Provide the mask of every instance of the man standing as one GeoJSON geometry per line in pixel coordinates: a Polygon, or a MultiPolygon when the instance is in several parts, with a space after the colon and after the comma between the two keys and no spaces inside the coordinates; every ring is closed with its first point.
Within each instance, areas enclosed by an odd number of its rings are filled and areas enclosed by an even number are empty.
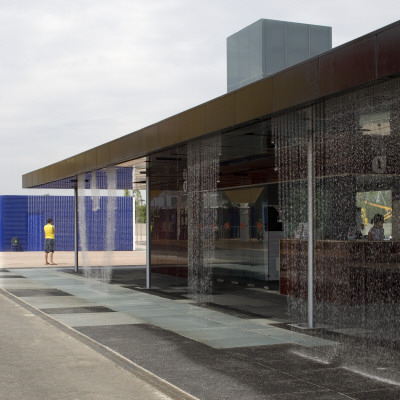
{"type": "Polygon", "coordinates": [[[48,265],[57,265],[53,262],[53,258],[55,246],[55,228],[53,224],[52,226],[52,218],[48,218],[47,223],[48,224],[44,226],[45,238],[45,264],[48,265]],[[50,264],[48,261],[48,255],[50,252],[50,264]]]}

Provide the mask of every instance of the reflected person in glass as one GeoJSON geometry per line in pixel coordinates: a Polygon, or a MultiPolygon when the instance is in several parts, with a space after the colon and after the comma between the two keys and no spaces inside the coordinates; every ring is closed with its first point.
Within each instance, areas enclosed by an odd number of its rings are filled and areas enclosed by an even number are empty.
{"type": "Polygon", "coordinates": [[[368,234],[368,240],[384,240],[385,236],[383,226],[384,219],[383,215],[379,214],[376,214],[373,218],[372,220],[373,226],[370,230],[368,234]]]}

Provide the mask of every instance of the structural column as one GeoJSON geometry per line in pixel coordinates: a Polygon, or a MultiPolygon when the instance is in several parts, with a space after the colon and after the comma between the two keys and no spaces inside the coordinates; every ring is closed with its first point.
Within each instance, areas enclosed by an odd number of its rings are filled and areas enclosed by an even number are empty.
{"type": "Polygon", "coordinates": [[[150,172],[147,168],[146,179],[146,243],[146,288],[149,289],[151,288],[151,249],[150,251],[151,245],[151,227],[150,204],[151,200],[150,191],[151,181],[150,176],[150,172]]]}
{"type": "Polygon", "coordinates": [[[76,181],[74,188],[74,240],[74,253],[75,251],[74,258],[75,272],[78,272],[79,267],[78,266],[78,186],[76,181]]]}
{"type": "Polygon", "coordinates": [[[308,327],[312,329],[314,325],[313,318],[314,292],[314,234],[315,190],[315,168],[313,138],[313,133],[311,127],[311,118],[309,118],[307,131],[308,139],[307,164],[308,207],[308,327]]]}

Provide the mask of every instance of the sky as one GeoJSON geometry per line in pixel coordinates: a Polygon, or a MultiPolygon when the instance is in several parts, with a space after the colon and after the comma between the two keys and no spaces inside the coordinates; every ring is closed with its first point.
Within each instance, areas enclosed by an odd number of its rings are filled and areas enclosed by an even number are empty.
{"type": "Polygon", "coordinates": [[[400,17],[393,12],[399,7],[397,1],[345,0],[326,1],[304,0],[201,0],[0,0],[0,195],[33,194],[28,189],[22,189],[22,175],[79,153],[157,122],[226,93],[226,38],[261,18],[331,26],[333,48],[396,21],[400,17]]]}

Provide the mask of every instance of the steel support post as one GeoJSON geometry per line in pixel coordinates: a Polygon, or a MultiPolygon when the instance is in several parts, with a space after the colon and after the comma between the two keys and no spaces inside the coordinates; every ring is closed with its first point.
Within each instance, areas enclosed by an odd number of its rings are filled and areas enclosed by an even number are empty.
{"type": "Polygon", "coordinates": [[[79,267],[78,266],[78,186],[79,185],[75,184],[74,189],[74,254],[74,258],[75,272],[78,272],[79,267]]]}
{"type": "Polygon", "coordinates": [[[314,220],[315,188],[315,172],[314,151],[312,130],[308,129],[308,141],[307,164],[307,175],[308,197],[308,327],[313,329],[314,325],[313,317],[314,311],[314,269],[314,220]]]}
{"type": "Polygon", "coordinates": [[[150,188],[151,184],[150,173],[151,172],[147,171],[146,176],[146,288],[149,289],[151,288],[151,230],[151,226],[150,205],[150,188]]]}

